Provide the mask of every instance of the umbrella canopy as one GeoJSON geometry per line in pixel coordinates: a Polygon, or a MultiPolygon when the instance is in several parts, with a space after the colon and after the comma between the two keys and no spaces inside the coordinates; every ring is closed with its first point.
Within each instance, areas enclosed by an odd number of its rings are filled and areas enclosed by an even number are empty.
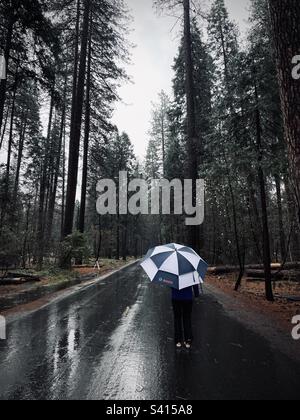
{"type": "Polygon", "coordinates": [[[179,290],[198,284],[203,283],[208,268],[208,264],[192,249],[183,245],[173,244],[169,244],[167,245],[159,246],[149,250],[142,262],[141,266],[144,270],[152,282],[166,285],[179,290]]]}

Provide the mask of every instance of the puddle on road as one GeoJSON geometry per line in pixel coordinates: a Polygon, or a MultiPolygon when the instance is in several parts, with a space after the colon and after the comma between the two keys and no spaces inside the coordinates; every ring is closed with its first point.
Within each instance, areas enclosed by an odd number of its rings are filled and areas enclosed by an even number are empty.
{"type": "Polygon", "coordinates": [[[134,321],[141,307],[143,301],[140,297],[133,306],[127,307],[122,316],[121,323],[113,333],[111,337],[97,369],[95,372],[88,399],[94,400],[105,399],[132,399],[137,393],[141,393],[144,388],[140,384],[144,382],[139,369],[141,362],[141,355],[136,347],[132,351],[131,344],[137,345],[137,340],[136,331],[134,327],[134,321]]]}

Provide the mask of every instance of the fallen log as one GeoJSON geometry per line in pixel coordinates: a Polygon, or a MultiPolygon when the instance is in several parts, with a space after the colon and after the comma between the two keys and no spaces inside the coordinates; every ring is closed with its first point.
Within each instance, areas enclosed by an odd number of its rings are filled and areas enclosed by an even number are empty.
{"type": "Polygon", "coordinates": [[[239,267],[235,266],[220,266],[216,267],[211,267],[208,269],[208,273],[214,275],[218,275],[227,274],[240,271],[239,270],[239,267]]]}
{"type": "MultiPolygon", "coordinates": [[[[275,280],[283,280],[300,281],[300,271],[290,270],[281,270],[283,271],[276,272],[272,272],[272,278],[275,280]]],[[[248,270],[246,271],[247,281],[255,281],[264,280],[265,276],[264,270],[248,270]]]]}
{"type": "Polygon", "coordinates": [[[8,278],[21,278],[26,280],[27,281],[37,281],[37,282],[41,280],[41,279],[39,276],[30,274],[26,274],[15,272],[13,272],[9,271],[6,275],[5,277],[8,278]]]}
{"type": "Polygon", "coordinates": [[[289,262],[284,265],[284,269],[300,269],[300,262],[289,262]]]}
{"type": "MultiPolygon", "coordinates": [[[[239,272],[240,269],[239,266],[227,265],[222,266],[210,267],[207,272],[212,275],[219,275],[239,272]]],[[[300,270],[300,262],[291,262],[285,264],[283,268],[281,263],[272,263],[271,268],[273,274],[283,269],[284,272],[292,270],[300,270]]],[[[260,276],[264,277],[264,266],[260,264],[250,264],[245,266],[245,269],[247,273],[257,272],[261,273],[260,276]]],[[[253,277],[250,273],[248,277],[253,277]]]]}
{"type": "Polygon", "coordinates": [[[3,278],[5,279],[0,279],[0,286],[14,285],[18,285],[23,284],[29,281],[24,278],[3,278]]]}
{"type": "MultiPolygon", "coordinates": [[[[251,264],[244,267],[248,270],[263,270],[264,268],[265,267],[261,264],[251,264]]],[[[283,266],[279,263],[272,263],[271,266],[271,270],[278,270],[283,266]]]]}

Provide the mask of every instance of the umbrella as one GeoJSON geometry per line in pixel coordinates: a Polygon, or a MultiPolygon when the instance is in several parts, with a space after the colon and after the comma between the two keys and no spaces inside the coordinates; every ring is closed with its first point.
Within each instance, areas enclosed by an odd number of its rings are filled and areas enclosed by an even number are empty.
{"type": "Polygon", "coordinates": [[[150,249],[140,265],[142,267],[152,282],[155,283],[163,284],[175,289],[180,290],[194,285],[203,283],[208,268],[208,264],[192,249],[183,245],[173,244],[169,244],[150,249]]]}

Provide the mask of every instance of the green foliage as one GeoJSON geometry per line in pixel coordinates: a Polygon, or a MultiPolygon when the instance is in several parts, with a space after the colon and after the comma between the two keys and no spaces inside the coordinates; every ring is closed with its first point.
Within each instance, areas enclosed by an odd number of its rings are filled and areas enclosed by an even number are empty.
{"type": "Polygon", "coordinates": [[[22,253],[22,250],[20,246],[20,242],[18,237],[16,233],[7,226],[4,226],[1,232],[0,251],[0,268],[5,269],[15,266],[19,265],[22,253]]]}
{"type": "Polygon", "coordinates": [[[87,241],[85,235],[77,231],[76,231],[71,235],[70,235],[64,239],[60,246],[60,266],[64,268],[71,268],[72,259],[79,260],[85,260],[89,258],[90,254],[90,250],[87,244],[87,241]]]}
{"type": "MultiPolygon", "coordinates": [[[[213,78],[214,64],[207,45],[204,43],[202,34],[196,19],[192,19],[191,28],[192,45],[194,78],[194,89],[196,122],[196,128],[198,137],[197,152],[199,165],[201,168],[203,154],[211,132],[213,78]]],[[[184,43],[184,39],[182,38],[178,53],[173,67],[175,74],[173,81],[173,88],[175,100],[169,115],[171,123],[171,131],[173,134],[173,140],[176,148],[180,147],[185,149],[186,131],[186,112],[185,89],[184,43]]],[[[181,159],[185,159],[185,150],[178,154],[181,159]]],[[[179,168],[183,165],[178,160],[173,161],[179,168]]],[[[172,154],[172,146],[170,151],[172,154]]]]}

